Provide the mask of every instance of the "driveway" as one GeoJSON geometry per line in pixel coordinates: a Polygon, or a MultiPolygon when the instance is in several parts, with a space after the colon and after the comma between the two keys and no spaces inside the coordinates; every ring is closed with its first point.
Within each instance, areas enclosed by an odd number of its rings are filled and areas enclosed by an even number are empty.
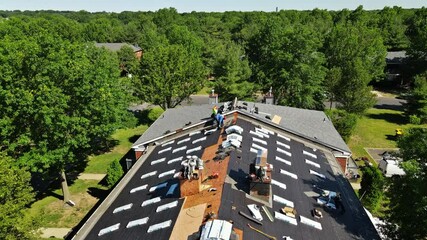
{"type": "Polygon", "coordinates": [[[374,108],[381,109],[387,109],[403,111],[404,109],[404,105],[406,102],[407,101],[403,99],[399,99],[392,97],[377,97],[377,102],[374,107],[374,108]]]}
{"type": "Polygon", "coordinates": [[[399,148],[365,148],[366,152],[378,163],[382,158],[382,154],[386,151],[394,152],[395,151],[399,150],[399,148]]]}

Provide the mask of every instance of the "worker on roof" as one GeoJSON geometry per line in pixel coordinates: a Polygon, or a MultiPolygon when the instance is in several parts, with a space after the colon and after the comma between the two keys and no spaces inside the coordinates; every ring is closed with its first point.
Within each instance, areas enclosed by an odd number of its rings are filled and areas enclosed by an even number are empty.
{"type": "Polygon", "coordinates": [[[221,114],[216,114],[215,116],[215,120],[216,120],[218,124],[218,128],[222,128],[224,124],[224,116],[221,114]]]}
{"type": "Polygon", "coordinates": [[[218,113],[218,107],[215,105],[212,110],[213,115],[216,116],[218,113]]]}

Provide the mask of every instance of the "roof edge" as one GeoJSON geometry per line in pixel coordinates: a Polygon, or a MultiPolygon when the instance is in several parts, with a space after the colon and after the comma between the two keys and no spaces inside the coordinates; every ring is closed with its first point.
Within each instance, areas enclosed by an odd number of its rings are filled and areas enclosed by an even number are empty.
{"type": "MultiPolygon", "coordinates": [[[[224,113],[225,116],[232,114],[236,112],[239,113],[268,125],[275,127],[292,134],[307,140],[317,143],[333,150],[339,151],[346,155],[352,155],[351,151],[334,146],[330,144],[324,142],[318,139],[310,137],[280,125],[248,113],[239,109],[235,109],[228,112],[224,113]]],[[[180,131],[176,130],[175,131],[168,133],[152,139],[132,146],[133,149],[137,149],[143,146],[168,137],[178,133],[180,131]]],[[[210,120],[205,120],[189,126],[182,128],[183,131],[202,125],[210,121],[210,120]]]]}

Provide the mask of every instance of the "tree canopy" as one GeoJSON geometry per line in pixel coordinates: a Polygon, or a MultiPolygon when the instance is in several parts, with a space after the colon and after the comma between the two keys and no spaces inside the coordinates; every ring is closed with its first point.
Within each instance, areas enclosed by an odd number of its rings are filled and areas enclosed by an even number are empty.
{"type": "MultiPolygon", "coordinates": [[[[86,154],[99,148],[128,115],[126,111],[129,103],[129,94],[126,90],[126,86],[119,79],[119,63],[116,55],[104,49],[96,48],[92,43],[73,43],[57,34],[37,25],[30,24],[34,31],[29,35],[14,37],[5,34],[0,42],[0,125],[2,129],[0,133],[0,149],[16,159],[20,165],[27,166],[34,172],[43,172],[45,177],[49,177],[74,165],[84,163],[86,154]]],[[[6,22],[3,26],[13,23],[17,31],[27,23],[18,24],[11,22],[6,22]]],[[[28,31],[24,26],[22,32],[28,31]]]]}
{"type": "Polygon", "coordinates": [[[401,165],[405,171],[406,175],[393,179],[386,193],[390,201],[386,217],[387,225],[385,229],[389,239],[425,239],[427,236],[427,230],[425,227],[427,224],[427,188],[426,184],[427,178],[427,129],[416,128],[411,130],[399,139],[398,144],[401,155],[404,161],[401,165]]]}
{"type": "Polygon", "coordinates": [[[253,71],[253,77],[264,91],[272,87],[275,98],[278,104],[296,107],[314,109],[323,109],[323,82],[326,70],[323,65],[325,61],[324,55],[319,50],[321,46],[321,41],[314,30],[308,27],[302,25],[290,26],[278,19],[271,19],[259,33],[252,38],[249,47],[249,55],[253,71]]]}
{"type": "Polygon", "coordinates": [[[206,79],[206,72],[200,56],[195,53],[190,51],[181,45],[167,45],[165,46],[160,46],[145,53],[141,63],[139,93],[142,98],[147,101],[161,106],[163,109],[172,108],[176,106],[203,87],[203,83],[206,79]]]}
{"type": "Polygon", "coordinates": [[[375,101],[371,91],[371,87],[367,85],[372,81],[378,80],[383,75],[383,71],[385,64],[386,49],[383,44],[381,39],[376,30],[369,27],[362,23],[358,23],[352,24],[346,23],[336,25],[326,40],[326,48],[327,64],[330,69],[335,69],[333,73],[339,73],[340,79],[336,82],[336,86],[333,86],[328,89],[335,89],[335,98],[341,105],[343,109],[349,112],[360,114],[374,105],[375,101]]]}
{"type": "Polygon", "coordinates": [[[30,185],[30,173],[26,169],[17,167],[11,158],[0,152],[0,233],[0,239],[12,240],[31,239],[35,236],[30,232],[34,231],[37,226],[31,220],[25,218],[23,211],[33,200],[34,194],[30,185]]]}

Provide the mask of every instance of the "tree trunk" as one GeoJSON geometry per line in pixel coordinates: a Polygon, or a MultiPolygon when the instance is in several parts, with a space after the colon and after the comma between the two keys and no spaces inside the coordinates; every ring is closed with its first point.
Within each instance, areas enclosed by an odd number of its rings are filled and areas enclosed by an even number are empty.
{"type": "Polygon", "coordinates": [[[65,171],[61,171],[61,183],[63,195],[63,199],[65,203],[68,203],[71,199],[70,200],[70,195],[69,190],[65,173],[65,171]]]}

